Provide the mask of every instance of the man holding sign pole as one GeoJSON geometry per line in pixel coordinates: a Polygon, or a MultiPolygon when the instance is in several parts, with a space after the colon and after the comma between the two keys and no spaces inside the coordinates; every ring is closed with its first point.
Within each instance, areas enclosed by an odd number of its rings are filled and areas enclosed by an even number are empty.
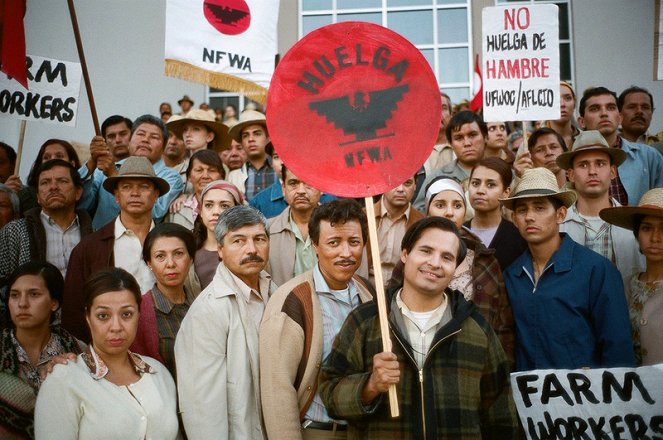
{"type": "Polygon", "coordinates": [[[508,377],[508,361],[497,336],[471,303],[465,300],[462,293],[447,288],[457,266],[465,258],[466,248],[453,221],[440,217],[430,217],[421,220],[410,227],[404,236],[401,247],[401,259],[404,264],[404,283],[388,293],[390,337],[394,342],[391,352],[382,350],[376,304],[363,304],[350,314],[339,333],[322,370],[320,393],[331,416],[348,419],[350,426],[350,438],[375,439],[478,439],[515,439],[518,425],[508,377]],[[385,394],[391,384],[396,384],[401,413],[399,418],[391,418],[385,394]]]}

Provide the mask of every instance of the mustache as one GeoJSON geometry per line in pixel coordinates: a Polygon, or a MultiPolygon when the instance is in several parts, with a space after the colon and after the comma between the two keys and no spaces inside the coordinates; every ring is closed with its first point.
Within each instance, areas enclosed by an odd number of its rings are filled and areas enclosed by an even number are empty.
{"type": "Polygon", "coordinates": [[[356,260],[352,259],[343,259],[345,260],[340,260],[335,263],[336,264],[347,264],[354,265],[358,262],[356,260]]]}
{"type": "Polygon", "coordinates": [[[240,265],[252,262],[260,263],[264,263],[264,259],[257,255],[250,255],[239,261],[240,265]]]}

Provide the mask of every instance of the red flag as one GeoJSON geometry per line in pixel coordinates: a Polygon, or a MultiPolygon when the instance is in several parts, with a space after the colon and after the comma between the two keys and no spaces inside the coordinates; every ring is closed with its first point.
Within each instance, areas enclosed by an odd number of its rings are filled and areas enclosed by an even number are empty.
{"type": "Polygon", "coordinates": [[[26,60],[26,47],[25,40],[24,23],[23,19],[26,11],[26,0],[5,0],[0,3],[3,7],[1,11],[0,20],[2,24],[2,31],[0,51],[0,70],[15,79],[26,88],[28,87],[26,60]]]}
{"type": "Polygon", "coordinates": [[[479,111],[483,106],[483,90],[481,70],[479,62],[479,55],[477,54],[475,58],[475,69],[473,85],[473,91],[474,95],[470,104],[470,111],[475,112],[479,111]]]}

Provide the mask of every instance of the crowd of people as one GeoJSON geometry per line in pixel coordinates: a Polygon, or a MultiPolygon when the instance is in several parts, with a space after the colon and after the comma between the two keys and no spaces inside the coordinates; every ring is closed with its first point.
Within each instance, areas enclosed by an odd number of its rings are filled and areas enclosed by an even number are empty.
{"type": "Polygon", "coordinates": [[[324,193],[301,180],[278,156],[279,146],[270,144],[266,115],[253,107],[238,113],[232,105],[217,113],[182,97],[178,115],[164,102],[157,115],[109,116],[89,145],[89,158],[82,163],[70,141],[49,138],[42,144],[25,184],[13,172],[17,154],[8,144],[0,143],[0,291],[1,298],[0,438],[316,439],[371,438],[516,439],[521,434],[508,374],[514,371],[640,366],[663,363],[663,318],[663,138],[648,132],[654,109],[653,96],[641,87],[629,87],[619,95],[604,87],[586,89],[578,102],[571,84],[560,83],[561,119],[537,122],[525,133],[509,121],[484,123],[481,114],[455,108],[443,92],[439,136],[426,163],[404,182],[374,199],[377,243],[369,241],[368,218],[359,201],[324,193]],[[384,350],[376,297],[385,288],[390,349],[384,350]],[[387,391],[395,385],[400,416],[392,419],[387,391]],[[375,274],[371,247],[378,247],[382,276],[375,274]]]}

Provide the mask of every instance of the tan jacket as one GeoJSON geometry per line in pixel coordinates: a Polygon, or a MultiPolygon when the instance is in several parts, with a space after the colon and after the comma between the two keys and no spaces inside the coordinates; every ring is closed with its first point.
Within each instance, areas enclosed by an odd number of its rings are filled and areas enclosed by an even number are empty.
{"type": "MultiPolygon", "coordinates": [[[[313,284],[313,270],[300,275],[278,289],[267,305],[259,331],[261,369],[260,373],[263,416],[268,439],[286,440],[302,438],[301,422],[316,393],[322,358],[323,342],[323,327],[320,303],[313,284]]],[[[354,280],[362,303],[373,299],[372,288],[365,279],[355,276],[354,280]]]]}
{"type": "MultiPolygon", "coordinates": [[[[190,440],[211,439],[262,440],[264,436],[261,422],[259,376],[258,332],[246,309],[246,302],[239,297],[239,288],[224,264],[220,263],[212,282],[193,302],[182,323],[176,339],[175,350],[179,404],[185,430],[190,440]]],[[[270,295],[274,288],[273,283],[269,287],[270,295]]],[[[261,277],[269,276],[263,270],[261,277]]]]}

